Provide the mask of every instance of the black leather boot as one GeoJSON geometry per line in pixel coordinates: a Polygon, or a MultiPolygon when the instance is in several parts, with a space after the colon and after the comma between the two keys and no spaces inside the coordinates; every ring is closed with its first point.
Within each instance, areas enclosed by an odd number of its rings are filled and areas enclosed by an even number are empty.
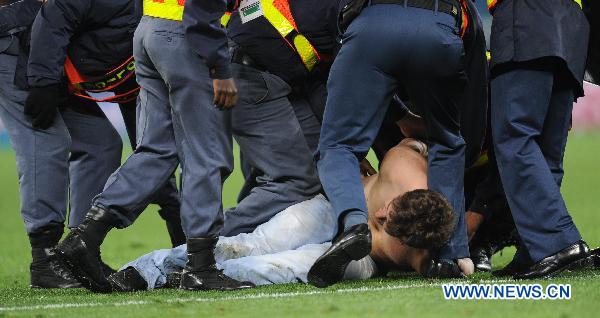
{"type": "Polygon", "coordinates": [[[58,244],[54,250],[54,257],[58,265],[69,270],[84,287],[94,292],[109,292],[112,290],[110,282],[107,279],[105,273],[106,269],[100,257],[100,246],[107,234],[118,222],[118,218],[105,210],[98,207],[93,207],[86,216],[85,219],[76,229],[72,230],[62,242],[58,244]]]}
{"type": "Polygon", "coordinates": [[[357,260],[361,259],[369,254],[371,250],[371,233],[367,224],[357,224],[352,227],[335,239],[331,246],[323,255],[318,258],[309,271],[307,276],[309,284],[321,288],[327,287],[342,280],[346,269],[349,263],[353,260],[357,260]]]}
{"type": "Polygon", "coordinates": [[[241,282],[233,279],[227,276],[217,269],[214,256],[214,248],[217,242],[218,238],[191,238],[187,240],[188,260],[181,275],[180,289],[191,291],[201,291],[212,290],[227,291],[251,288],[256,286],[249,282],[241,282]]]}
{"type": "Polygon", "coordinates": [[[172,245],[172,247],[176,247],[186,243],[186,237],[181,225],[180,213],[178,209],[167,209],[163,208],[159,210],[159,214],[163,220],[165,220],[167,228],[172,245]]]}
{"type": "Polygon", "coordinates": [[[112,286],[113,291],[122,292],[132,292],[144,290],[148,289],[148,284],[138,271],[132,267],[128,267],[123,270],[117,272],[109,276],[108,279],[112,286]]]}
{"type": "Polygon", "coordinates": [[[34,233],[29,234],[29,238],[31,246],[32,260],[30,267],[30,284],[31,288],[78,288],[83,286],[68,272],[52,265],[50,261],[51,255],[51,249],[60,239],[63,233],[63,224],[56,224],[34,233]]]}

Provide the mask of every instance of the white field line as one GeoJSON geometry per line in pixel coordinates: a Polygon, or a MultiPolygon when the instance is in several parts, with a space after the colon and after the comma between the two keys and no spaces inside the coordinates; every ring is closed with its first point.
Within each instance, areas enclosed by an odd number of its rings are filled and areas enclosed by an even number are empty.
{"type": "MultiPolygon", "coordinates": [[[[165,303],[169,304],[174,303],[195,303],[218,302],[225,302],[245,300],[267,299],[290,298],[319,295],[329,295],[353,293],[375,292],[395,290],[440,287],[444,284],[451,283],[461,283],[468,284],[473,283],[488,284],[514,282],[514,280],[491,280],[481,280],[477,282],[464,281],[460,280],[456,281],[448,281],[423,284],[401,285],[391,285],[376,287],[364,287],[337,289],[330,290],[325,289],[301,292],[275,293],[260,293],[236,296],[216,297],[203,298],[199,297],[173,298],[161,300],[137,300],[118,302],[61,303],[26,306],[0,307],[0,312],[9,312],[39,310],[64,309],[73,308],[108,307],[120,307],[158,304],[165,303]]],[[[572,278],[572,280],[578,280],[578,278],[572,278]]]]}
{"type": "Polygon", "coordinates": [[[199,297],[185,298],[173,298],[162,300],[139,300],[108,303],[93,302],[85,303],[72,303],[50,304],[27,306],[0,307],[0,312],[28,311],[33,310],[63,309],[70,308],[80,308],[110,306],[118,307],[167,303],[192,303],[219,302],[224,301],[224,302],[244,300],[266,299],[289,298],[318,295],[333,294],[372,292],[395,290],[418,288],[438,287],[442,285],[441,283],[431,283],[429,284],[399,285],[393,285],[377,287],[365,287],[328,290],[327,289],[302,292],[274,293],[260,293],[236,296],[216,297],[203,298],[199,297]]]}

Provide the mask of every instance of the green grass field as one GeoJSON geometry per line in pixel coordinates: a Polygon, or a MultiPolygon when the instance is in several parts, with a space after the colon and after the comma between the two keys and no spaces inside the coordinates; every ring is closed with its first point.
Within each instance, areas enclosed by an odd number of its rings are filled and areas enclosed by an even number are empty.
{"type": "MultiPolygon", "coordinates": [[[[444,300],[440,285],[443,281],[421,279],[411,275],[397,274],[390,278],[339,284],[326,289],[318,289],[302,284],[296,284],[262,287],[252,290],[229,293],[207,292],[185,292],[177,290],[161,290],[131,294],[96,295],[83,290],[31,290],[28,286],[29,247],[22,222],[18,212],[18,189],[13,152],[0,150],[0,267],[0,317],[253,317],[297,317],[316,316],[339,317],[521,317],[597,317],[600,306],[600,272],[587,271],[573,275],[565,275],[543,283],[572,283],[572,300],[527,300],[505,301],[473,300],[444,300]]],[[[567,173],[564,181],[563,192],[576,223],[590,245],[597,246],[600,241],[600,170],[598,166],[600,153],[600,133],[584,135],[572,135],[569,141],[565,164],[567,173]]],[[[113,267],[117,267],[138,256],[152,250],[169,246],[167,234],[154,206],[150,207],[135,225],[125,230],[116,230],[110,233],[103,247],[103,259],[113,267]]],[[[237,171],[226,185],[224,198],[226,206],[232,206],[242,179],[237,171]]],[[[494,256],[495,267],[506,265],[515,250],[505,250],[503,254],[494,256]]],[[[489,282],[492,278],[487,275],[477,275],[468,282],[489,282]]]]}

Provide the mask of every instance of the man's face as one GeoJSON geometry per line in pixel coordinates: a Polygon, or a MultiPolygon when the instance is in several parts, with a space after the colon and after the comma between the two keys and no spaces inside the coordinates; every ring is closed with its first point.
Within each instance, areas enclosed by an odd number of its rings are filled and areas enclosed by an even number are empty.
{"type": "Polygon", "coordinates": [[[372,214],[373,221],[377,223],[377,226],[371,228],[372,234],[377,237],[376,243],[374,243],[379,245],[379,249],[383,252],[387,261],[396,265],[400,265],[404,264],[405,258],[406,246],[397,238],[389,234],[385,231],[385,227],[388,216],[391,210],[391,204],[392,200],[390,200],[381,208],[372,214]]]}

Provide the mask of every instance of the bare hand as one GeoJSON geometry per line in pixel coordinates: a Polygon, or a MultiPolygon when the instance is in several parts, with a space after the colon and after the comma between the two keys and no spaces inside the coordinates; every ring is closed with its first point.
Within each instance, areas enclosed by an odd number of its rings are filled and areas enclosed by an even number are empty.
{"type": "Polygon", "coordinates": [[[458,265],[464,275],[468,276],[474,273],[474,264],[470,258],[463,258],[457,260],[458,265]]]}
{"type": "Polygon", "coordinates": [[[237,100],[237,89],[233,78],[227,79],[213,79],[214,95],[214,100],[213,102],[215,106],[221,109],[227,109],[231,108],[236,104],[237,100]]]}

